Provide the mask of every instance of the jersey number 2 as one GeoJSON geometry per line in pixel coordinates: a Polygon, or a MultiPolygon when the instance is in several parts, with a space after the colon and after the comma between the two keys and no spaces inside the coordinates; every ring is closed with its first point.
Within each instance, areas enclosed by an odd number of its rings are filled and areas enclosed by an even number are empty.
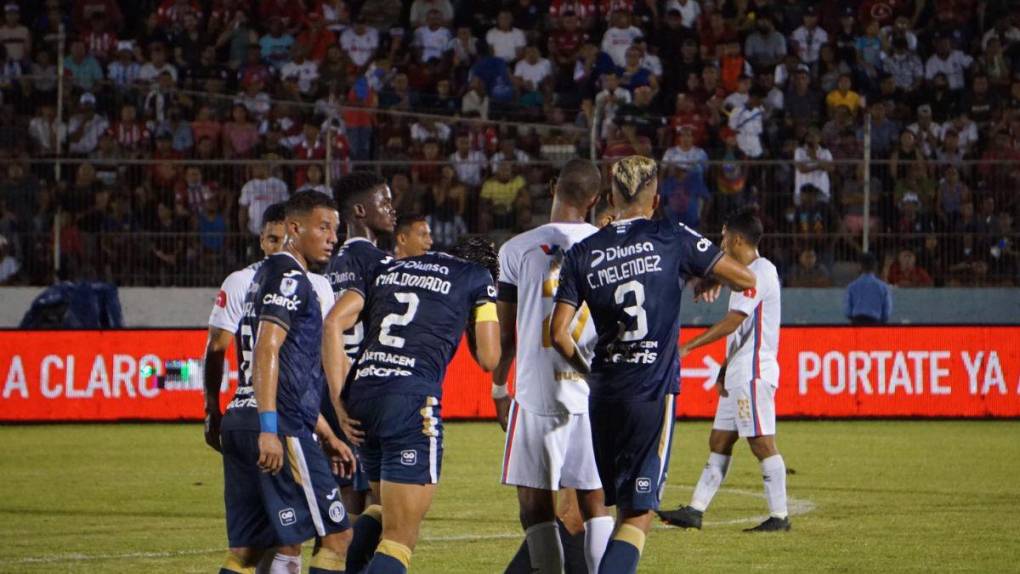
{"type": "Polygon", "coordinates": [[[614,299],[617,304],[622,304],[624,303],[628,293],[633,293],[635,301],[634,304],[623,308],[623,311],[635,319],[635,323],[633,327],[620,335],[620,341],[634,341],[643,339],[647,334],[648,330],[647,321],[647,316],[643,306],[645,299],[644,285],[634,279],[617,287],[614,293],[614,299]]]}
{"type": "Polygon", "coordinates": [[[397,292],[394,295],[398,302],[408,305],[407,311],[402,314],[394,313],[388,315],[382,320],[379,338],[380,343],[389,346],[397,348],[403,348],[406,342],[404,338],[390,334],[390,330],[392,326],[405,326],[412,322],[418,309],[419,303],[419,299],[417,295],[413,293],[403,293],[397,292]]]}

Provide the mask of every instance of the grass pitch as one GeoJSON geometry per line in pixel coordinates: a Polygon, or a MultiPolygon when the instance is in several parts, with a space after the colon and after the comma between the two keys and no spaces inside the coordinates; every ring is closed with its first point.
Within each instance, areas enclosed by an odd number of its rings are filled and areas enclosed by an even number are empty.
{"type": "MultiPolygon", "coordinates": [[[[659,528],[649,536],[640,572],[747,572],[751,570],[787,572],[1020,572],[1020,422],[897,422],[780,422],[780,447],[793,474],[788,479],[794,531],[777,535],[745,535],[739,530],[758,521],[765,512],[758,466],[745,445],[739,445],[728,480],[706,516],[706,528],[698,533],[659,528]]],[[[200,424],[174,425],[0,426],[0,572],[41,573],[216,572],[225,549],[221,470],[218,456],[203,444],[200,424]]],[[[503,435],[494,423],[448,424],[442,481],[410,571],[424,573],[500,573],[521,542],[514,491],[498,485],[503,435]]],[[[708,422],[677,424],[671,470],[664,503],[668,507],[687,502],[706,457],[708,422]]]]}

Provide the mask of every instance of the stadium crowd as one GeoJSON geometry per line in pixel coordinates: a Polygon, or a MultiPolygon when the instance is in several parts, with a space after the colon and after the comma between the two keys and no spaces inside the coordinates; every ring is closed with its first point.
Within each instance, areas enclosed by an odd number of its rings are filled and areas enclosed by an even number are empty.
{"type": "Polygon", "coordinates": [[[257,234],[263,209],[298,189],[328,189],[323,183],[368,160],[388,178],[400,213],[427,213],[438,247],[449,246],[463,233],[516,233],[541,222],[557,163],[595,148],[604,162],[636,153],[659,159],[663,211],[692,227],[716,232],[728,212],[756,203],[766,223],[766,247],[790,287],[839,284],[841,263],[858,259],[865,214],[864,146],[870,150],[870,233],[884,263],[882,273],[893,285],[1012,285],[1018,282],[1018,251],[1014,220],[1020,212],[1020,8],[1008,0],[531,0],[141,0],[46,0],[40,3],[5,2],[0,30],[0,159],[0,282],[47,283],[55,227],[66,272],[134,283],[181,284],[186,270],[210,269],[209,284],[245,259],[244,245],[231,234],[257,234]],[[66,79],[63,106],[57,106],[57,75],[60,58],[66,79]],[[60,26],[66,31],[66,53],[58,53],[60,26]]]}

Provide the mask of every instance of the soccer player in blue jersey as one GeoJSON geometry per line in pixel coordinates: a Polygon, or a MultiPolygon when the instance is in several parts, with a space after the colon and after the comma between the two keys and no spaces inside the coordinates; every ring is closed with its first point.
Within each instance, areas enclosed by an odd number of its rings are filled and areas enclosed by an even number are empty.
{"type": "Polygon", "coordinates": [[[667,474],[675,408],[674,398],[679,389],[679,314],[682,288],[690,278],[700,278],[695,287],[697,295],[715,291],[719,281],[739,290],[755,287],[755,275],[696,232],[665,219],[651,219],[659,204],[657,166],[652,159],[631,155],[618,161],[611,169],[611,202],[617,211],[614,222],[570,248],[562,267],[551,324],[552,345],[580,372],[589,373],[589,408],[596,463],[604,490],[606,506],[617,506],[617,528],[603,558],[598,572],[605,574],[635,573],[654,511],[658,508],[667,474]],[[584,357],[572,337],[570,325],[579,307],[586,302],[598,333],[593,358],[584,357]]]}
{"type": "Polygon", "coordinates": [[[434,252],[395,261],[378,267],[374,277],[360,286],[350,286],[327,317],[323,347],[328,376],[332,382],[349,379],[343,393],[349,414],[360,421],[366,433],[360,456],[374,491],[382,501],[383,533],[376,552],[365,571],[371,574],[401,574],[406,572],[422,520],[429,509],[440,474],[443,445],[441,413],[442,380],[467,326],[473,355],[484,370],[492,371],[500,357],[500,337],[495,305],[496,291],[493,278],[496,262],[495,247],[481,239],[467,239],[458,244],[453,256],[434,252]],[[366,335],[364,348],[347,375],[349,365],[339,349],[340,334],[365,311],[366,335]],[[485,261],[489,268],[474,262],[485,261]]]}
{"type": "Polygon", "coordinates": [[[320,446],[314,439],[315,428],[324,424],[318,412],[323,385],[321,362],[322,318],[320,305],[307,271],[309,265],[326,263],[337,240],[338,213],[332,198],[317,192],[294,194],[286,206],[286,242],[284,250],[266,259],[254,276],[246,298],[241,326],[242,354],[251,357],[250,365],[223,417],[221,439],[224,464],[228,536],[231,549],[220,573],[252,573],[260,555],[271,547],[278,547],[271,573],[300,570],[301,543],[317,535],[321,542],[311,560],[310,574],[344,572],[345,556],[351,537],[350,524],[323,448],[329,448],[334,461],[353,466],[355,457],[340,440],[320,446]]]}

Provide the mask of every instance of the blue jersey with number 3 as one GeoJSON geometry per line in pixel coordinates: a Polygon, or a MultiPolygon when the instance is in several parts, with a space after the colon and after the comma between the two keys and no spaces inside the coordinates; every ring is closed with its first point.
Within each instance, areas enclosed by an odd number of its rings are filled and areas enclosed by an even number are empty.
{"type": "Polygon", "coordinates": [[[650,401],[679,391],[679,362],[677,342],[679,336],[681,295],[686,278],[692,276],[705,277],[723,254],[711,241],[684,226],[665,220],[637,219],[615,222],[577,244],[567,254],[561,272],[556,300],[578,307],[587,302],[598,334],[589,381],[592,398],[601,400],[650,401]]]}
{"type": "Polygon", "coordinates": [[[348,383],[351,398],[367,398],[391,393],[425,395],[441,398],[443,380],[447,366],[457,349],[471,315],[476,307],[495,300],[496,292],[491,274],[484,268],[471,262],[440,253],[429,252],[421,256],[393,261],[377,268],[375,277],[368,288],[364,311],[366,339],[348,383]]]}

